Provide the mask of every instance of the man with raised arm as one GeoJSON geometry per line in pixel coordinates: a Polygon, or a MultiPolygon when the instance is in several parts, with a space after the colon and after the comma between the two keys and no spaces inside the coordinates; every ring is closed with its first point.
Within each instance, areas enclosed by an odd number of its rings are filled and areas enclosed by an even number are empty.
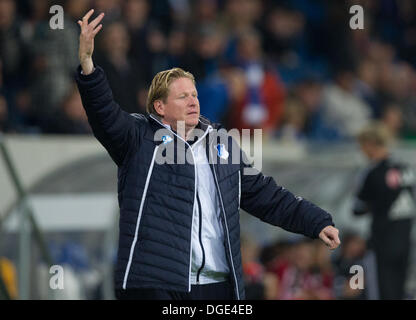
{"type": "Polygon", "coordinates": [[[273,178],[265,176],[251,165],[235,141],[216,125],[200,115],[200,108],[193,75],[178,68],[160,72],[154,77],[149,90],[147,102],[147,116],[125,113],[114,100],[103,69],[93,64],[94,38],[102,28],[101,21],[104,15],[100,14],[89,23],[93,9],[78,22],[81,28],[79,50],[80,66],[77,73],[77,82],[87,116],[95,136],[105,148],[118,167],[118,197],[120,209],[118,257],[115,275],[116,298],[121,299],[222,299],[244,299],[243,271],[241,262],[239,214],[240,208],[268,223],[313,238],[321,238],[330,249],[338,248],[340,242],[330,214],[276,184],[273,178]],[[186,159],[181,159],[181,154],[186,154],[186,159]]]}

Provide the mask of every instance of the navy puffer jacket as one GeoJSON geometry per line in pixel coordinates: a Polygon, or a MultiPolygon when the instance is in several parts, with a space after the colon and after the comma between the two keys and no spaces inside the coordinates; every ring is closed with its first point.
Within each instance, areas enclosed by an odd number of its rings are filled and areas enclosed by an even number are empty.
{"type": "MultiPolygon", "coordinates": [[[[118,197],[120,209],[118,258],[117,260],[115,285],[117,289],[142,288],[156,288],[186,292],[190,290],[191,242],[191,235],[196,193],[195,167],[192,163],[192,151],[190,159],[183,164],[158,161],[171,157],[168,148],[173,146],[175,161],[190,150],[190,143],[186,143],[173,132],[162,125],[156,117],[125,113],[114,100],[103,69],[99,67],[90,75],[82,75],[79,66],[76,78],[82,101],[95,136],[105,148],[118,167],[118,197]],[[159,129],[163,130],[161,135],[159,129]]],[[[316,239],[323,228],[333,224],[330,214],[307,201],[295,196],[287,190],[277,185],[273,178],[264,176],[261,172],[249,175],[244,174],[244,169],[249,167],[239,146],[229,137],[223,134],[207,134],[217,127],[201,116],[199,127],[203,135],[193,143],[206,143],[207,157],[212,160],[210,164],[220,201],[221,218],[225,239],[225,249],[236,299],[244,299],[244,288],[240,247],[240,236],[239,213],[240,208],[266,222],[296,233],[300,233],[316,239]],[[218,144],[225,144],[229,154],[227,161],[218,157],[218,144]],[[238,152],[241,160],[233,165],[232,156],[238,152]]]]}

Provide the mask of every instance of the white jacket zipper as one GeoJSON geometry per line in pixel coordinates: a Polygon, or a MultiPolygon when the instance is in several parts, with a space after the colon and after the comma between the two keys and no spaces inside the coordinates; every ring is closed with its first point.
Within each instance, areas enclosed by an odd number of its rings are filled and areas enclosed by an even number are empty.
{"type": "Polygon", "coordinates": [[[123,289],[125,290],[126,288],[128,276],[130,269],[134,252],[138,236],[138,232],[141,218],[144,204],[146,197],[149,184],[151,175],[153,170],[156,154],[159,147],[160,146],[156,146],[154,150],[154,151],[151,163],[147,176],[145,185],[142,197],[139,211],[137,219],[134,239],[131,246],[128,263],[126,269],[123,284],[123,289]]]}
{"type": "MultiPolygon", "coordinates": [[[[191,229],[191,233],[192,235],[195,208],[195,204],[197,200],[196,198],[197,194],[197,170],[195,162],[195,158],[192,147],[190,146],[188,142],[174,132],[169,128],[165,126],[157,119],[152,116],[150,116],[150,117],[173,133],[176,137],[184,142],[189,148],[193,157],[195,177],[194,198],[192,216],[191,229]]],[[[190,253],[188,282],[188,292],[191,292],[191,277],[192,255],[192,237],[191,235],[190,245],[190,253]]],[[[194,144],[194,146],[205,138],[205,137],[212,128],[211,126],[208,126],[208,128],[205,132],[203,136],[194,144]]]]}
{"type": "MultiPolygon", "coordinates": [[[[228,245],[232,269],[235,282],[236,290],[237,300],[240,300],[238,286],[237,278],[236,277],[235,270],[233,262],[233,258],[231,250],[228,227],[227,222],[225,210],[222,198],[221,192],[219,186],[215,168],[215,164],[211,164],[213,169],[214,175],[215,180],[220,200],[224,217],[225,221],[225,225],[227,236],[228,245]]],[[[210,147],[210,152],[212,157],[212,147],[210,147]]],[[[213,157],[210,158],[214,159],[213,157]]]]}

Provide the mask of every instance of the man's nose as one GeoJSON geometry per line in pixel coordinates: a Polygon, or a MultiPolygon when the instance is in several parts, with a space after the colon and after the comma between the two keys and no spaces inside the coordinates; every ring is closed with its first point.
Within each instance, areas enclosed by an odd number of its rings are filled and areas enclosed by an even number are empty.
{"type": "Polygon", "coordinates": [[[197,97],[190,96],[188,100],[188,104],[192,106],[196,105],[194,106],[198,105],[199,101],[197,97]]]}

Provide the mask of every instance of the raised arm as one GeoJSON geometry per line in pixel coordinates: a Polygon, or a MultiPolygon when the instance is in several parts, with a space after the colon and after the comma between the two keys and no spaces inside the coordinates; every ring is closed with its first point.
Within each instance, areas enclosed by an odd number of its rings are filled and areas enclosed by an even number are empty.
{"type": "Polygon", "coordinates": [[[88,21],[95,10],[90,10],[78,23],[81,29],[79,41],[79,55],[80,65],[77,71],[76,80],[86,114],[95,136],[106,149],[112,158],[118,166],[122,165],[125,157],[131,146],[137,145],[137,141],[139,123],[136,118],[121,109],[119,105],[114,101],[112,92],[103,70],[98,66],[94,66],[92,57],[94,50],[94,39],[103,27],[100,23],[104,16],[103,13],[90,22],[88,21]]]}
{"type": "Polygon", "coordinates": [[[92,9],[77,23],[80,25],[81,31],[79,41],[79,58],[82,69],[84,75],[90,75],[94,70],[94,66],[92,58],[93,53],[94,49],[94,38],[99,32],[102,28],[102,24],[100,24],[104,16],[104,13],[102,13],[97,17],[89,23],[88,21],[94,12],[94,9],[92,9]]]}

